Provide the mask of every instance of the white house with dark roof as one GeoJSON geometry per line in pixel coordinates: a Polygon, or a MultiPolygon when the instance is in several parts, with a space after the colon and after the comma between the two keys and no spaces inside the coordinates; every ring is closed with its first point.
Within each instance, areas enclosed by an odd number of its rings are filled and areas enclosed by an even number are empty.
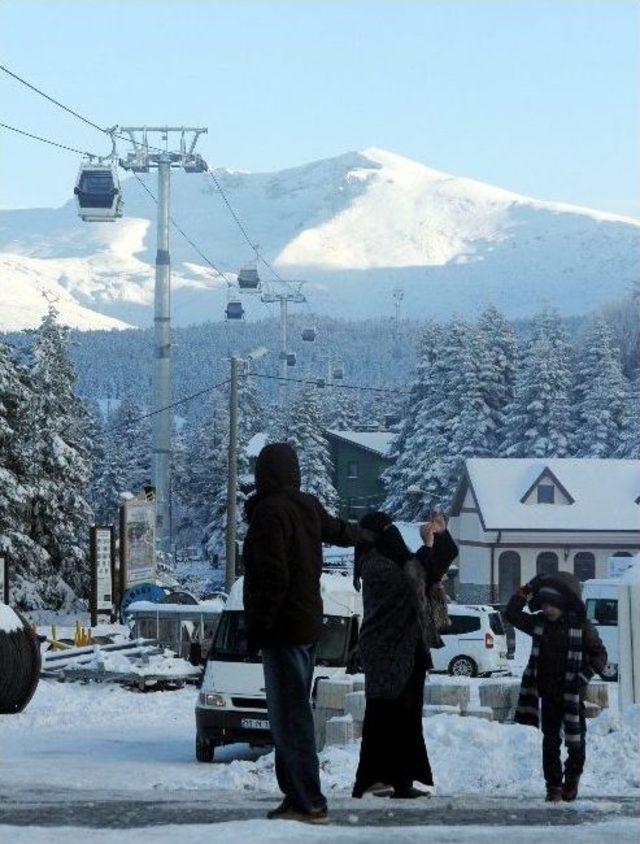
{"type": "Polygon", "coordinates": [[[581,581],[607,575],[607,558],[614,556],[631,556],[640,550],[640,460],[563,458],[535,459],[475,458],[467,460],[453,501],[450,528],[459,546],[459,598],[468,601],[506,602],[514,590],[539,573],[549,573],[560,570],[574,573],[581,581]]]}

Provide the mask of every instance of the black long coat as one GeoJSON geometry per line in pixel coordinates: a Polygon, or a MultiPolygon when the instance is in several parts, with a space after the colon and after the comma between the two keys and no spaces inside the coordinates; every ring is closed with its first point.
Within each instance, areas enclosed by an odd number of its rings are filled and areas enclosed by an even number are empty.
{"type": "MultiPolygon", "coordinates": [[[[410,576],[406,564],[402,566],[373,550],[362,558],[360,568],[363,590],[364,613],[359,642],[360,654],[365,676],[365,691],[367,698],[396,698],[401,694],[412,672],[418,646],[423,646],[423,624],[420,617],[421,596],[417,595],[415,579],[410,576]]],[[[424,588],[428,589],[442,578],[457,555],[459,549],[447,531],[435,536],[433,548],[423,546],[414,556],[424,570],[424,588]]],[[[426,651],[427,666],[432,667],[430,653],[426,651]]]]}

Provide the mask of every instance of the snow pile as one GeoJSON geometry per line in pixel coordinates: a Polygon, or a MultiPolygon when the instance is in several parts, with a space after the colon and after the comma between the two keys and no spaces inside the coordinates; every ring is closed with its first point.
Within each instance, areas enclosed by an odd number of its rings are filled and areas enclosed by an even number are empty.
{"type": "Polygon", "coordinates": [[[70,666],[65,670],[69,673],[77,669],[81,671],[111,672],[125,674],[134,674],[143,677],[165,676],[175,678],[193,678],[199,675],[200,669],[192,665],[186,660],[175,657],[172,651],[166,650],[161,654],[153,654],[136,657],[127,657],[125,653],[119,652],[106,652],[97,648],[92,661],[70,666]]]}
{"type": "Polygon", "coordinates": [[[7,605],[0,603],[0,631],[6,633],[10,633],[22,628],[22,623],[20,619],[13,609],[7,605]]]}

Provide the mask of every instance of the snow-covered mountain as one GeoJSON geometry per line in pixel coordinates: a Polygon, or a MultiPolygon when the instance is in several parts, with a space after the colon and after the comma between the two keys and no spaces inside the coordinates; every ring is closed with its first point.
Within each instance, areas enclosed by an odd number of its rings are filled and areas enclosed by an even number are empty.
{"type": "MultiPolygon", "coordinates": [[[[474,312],[492,300],[510,316],[527,316],[545,300],[556,303],[565,314],[578,314],[624,293],[640,270],[640,220],[561,204],[534,200],[466,178],[450,176],[389,152],[373,148],[274,173],[255,174],[217,170],[216,175],[255,243],[283,277],[308,279],[306,291],[312,311],[359,319],[392,312],[392,289],[400,285],[404,291],[403,313],[412,317],[474,312]]],[[[35,324],[47,304],[39,290],[59,296],[59,308],[69,324],[88,328],[150,323],[155,249],[155,204],[133,177],[124,180],[125,218],[110,224],[86,224],[78,220],[72,199],[61,208],[2,211],[0,232],[2,300],[0,328],[12,329],[35,324]]],[[[173,172],[172,216],[231,281],[238,266],[251,257],[250,249],[222,201],[213,180],[206,175],[173,172]]],[[[221,318],[229,285],[209,269],[177,232],[173,231],[172,253],[175,321],[183,324],[221,318]]],[[[267,315],[269,309],[254,296],[243,296],[249,316],[267,315]]],[[[141,177],[156,191],[154,174],[141,177]]]]}

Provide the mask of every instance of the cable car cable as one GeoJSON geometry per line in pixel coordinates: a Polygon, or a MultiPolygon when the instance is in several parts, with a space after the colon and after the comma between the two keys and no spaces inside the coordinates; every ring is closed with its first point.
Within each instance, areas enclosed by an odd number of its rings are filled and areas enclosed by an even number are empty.
{"type": "Polygon", "coordinates": [[[31,133],[13,126],[4,123],[0,123],[0,127],[24,136],[61,149],[85,156],[89,156],[94,158],[98,158],[97,155],[72,147],[57,142],[31,133]]]}
{"type": "Polygon", "coordinates": [[[206,388],[186,397],[177,400],[170,404],[163,407],[142,415],[121,425],[115,427],[109,430],[117,431],[128,426],[152,417],[167,410],[171,409],[208,393],[212,392],[229,383],[231,379],[227,378],[213,386],[206,388]]]}
{"type": "MultiPolygon", "coordinates": [[[[375,387],[364,385],[342,384],[331,384],[332,388],[340,390],[350,390],[380,393],[385,393],[410,396],[411,392],[405,391],[398,388],[393,388],[375,387]]],[[[317,386],[317,380],[289,378],[284,379],[277,375],[270,375],[262,373],[253,373],[254,377],[270,380],[283,381],[317,386]]]]}
{"type": "MultiPolygon", "coordinates": [[[[229,282],[224,274],[202,251],[172,216],[170,214],[170,219],[173,226],[190,245],[199,256],[204,260],[206,264],[216,272],[218,276],[224,280],[228,284],[229,282]]],[[[133,175],[146,192],[152,199],[157,206],[158,203],[157,198],[151,189],[145,183],[135,171],[133,175]]]]}
{"type": "Polygon", "coordinates": [[[1,70],[16,80],[59,107],[82,121],[92,127],[104,133],[109,133],[107,129],[100,126],[74,110],[66,106],[34,85],[7,68],[6,66],[0,65],[1,70]]]}

